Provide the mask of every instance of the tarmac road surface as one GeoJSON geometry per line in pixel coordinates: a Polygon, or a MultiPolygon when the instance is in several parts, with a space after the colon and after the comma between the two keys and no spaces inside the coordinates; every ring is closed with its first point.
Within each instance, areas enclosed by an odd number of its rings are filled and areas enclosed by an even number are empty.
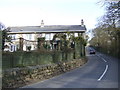
{"type": "Polygon", "coordinates": [[[78,68],[66,73],[62,74],[58,76],[53,77],[53,78],[36,83],[32,84],[22,87],[21,86],[21,90],[23,88],[118,88],[118,59],[116,59],[112,57],[106,55],[98,52],[95,53],[97,54],[89,54],[89,49],[91,48],[87,47],[86,50],[87,51],[86,55],[88,58],[88,62],[84,65],[78,68]]]}

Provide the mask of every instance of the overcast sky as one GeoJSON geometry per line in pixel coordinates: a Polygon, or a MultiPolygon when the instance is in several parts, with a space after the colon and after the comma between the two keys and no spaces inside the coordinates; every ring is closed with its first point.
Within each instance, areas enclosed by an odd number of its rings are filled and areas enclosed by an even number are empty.
{"type": "Polygon", "coordinates": [[[41,24],[41,20],[44,20],[45,25],[80,25],[81,23],[81,19],[83,19],[85,24],[87,28],[87,29],[91,29],[95,27],[95,25],[97,22],[97,18],[103,15],[104,13],[104,8],[103,8],[99,5],[96,3],[101,0],[0,0],[0,22],[4,23],[7,26],[37,26],[41,24]]]}

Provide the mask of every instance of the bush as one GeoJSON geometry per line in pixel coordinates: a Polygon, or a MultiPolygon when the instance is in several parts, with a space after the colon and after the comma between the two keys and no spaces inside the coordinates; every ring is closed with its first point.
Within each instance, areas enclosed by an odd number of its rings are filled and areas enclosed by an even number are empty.
{"type": "Polygon", "coordinates": [[[31,50],[31,46],[28,46],[27,49],[29,52],[31,50]]]}
{"type": "Polygon", "coordinates": [[[73,55],[71,53],[73,52],[69,50],[69,53],[68,51],[64,52],[66,51],[35,51],[27,52],[23,51],[11,52],[3,52],[2,56],[3,55],[2,63],[3,69],[11,68],[20,67],[31,66],[36,65],[40,65],[49,64],[56,63],[61,61],[65,61],[69,59],[72,59],[70,58],[74,56],[69,57],[67,56],[71,56],[69,54],[73,55]]]}

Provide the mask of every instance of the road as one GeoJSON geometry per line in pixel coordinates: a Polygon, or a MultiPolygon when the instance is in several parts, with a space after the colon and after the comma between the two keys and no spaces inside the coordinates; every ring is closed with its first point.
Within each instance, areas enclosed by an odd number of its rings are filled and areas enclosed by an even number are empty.
{"type": "Polygon", "coordinates": [[[23,88],[118,88],[118,60],[112,57],[102,54],[98,52],[96,52],[96,54],[91,55],[88,53],[89,49],[87,46],[86,50],[87,50],[86,56],[88,57],[88,62],[84,65],[83,66],[69,72],[63,74],[44,81],[29,85],[22,87],[23,88]]]}

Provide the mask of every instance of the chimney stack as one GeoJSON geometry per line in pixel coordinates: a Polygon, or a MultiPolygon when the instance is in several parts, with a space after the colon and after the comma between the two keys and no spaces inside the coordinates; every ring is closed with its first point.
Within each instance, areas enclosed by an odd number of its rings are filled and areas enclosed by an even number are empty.
{"type": "Polygon", "coordinates": [[[44,27],[44,22],[45,21],[41,20],[41,27],[44,27]]]}
{"type": "Polygon", "coordinates": [[[84,26],[84,22],[82,18],[81,21],[81,26],[84,26]]]}

